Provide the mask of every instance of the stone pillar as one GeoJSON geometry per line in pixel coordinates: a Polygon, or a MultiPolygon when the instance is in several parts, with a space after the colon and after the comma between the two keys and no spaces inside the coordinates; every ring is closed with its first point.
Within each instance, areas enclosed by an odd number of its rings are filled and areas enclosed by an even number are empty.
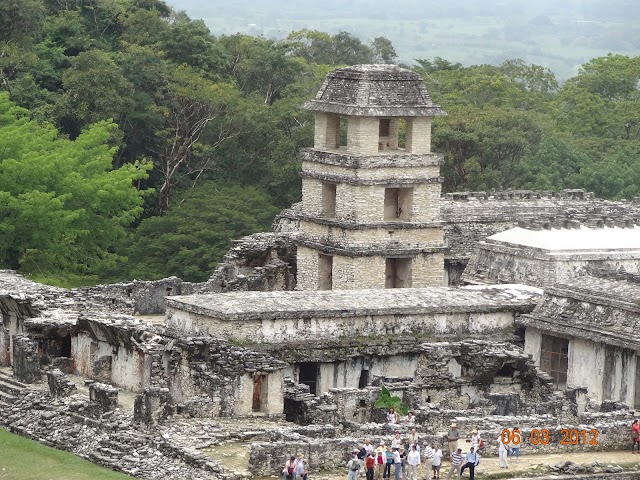
{"type": "Polygon", "coordinates": [[[147,389],[142,393],[136,396],[134,407],[134,421],[150,426],[157,425],[175,413],[175,407],[173,403],[173,399],[168,388],[161,388],[153,387],[147,389]]]}
{"type": "Polygon", "coordinates": [[[14,375],[17,380],[24,383],[34,383],[40,380],[41,376],[39,359],[37,351],[37,343],[26,336],[22,335],[13,335],[13,361],[14,375]]]}
{"type": "Polygon", "coordinates": [[[69,380],[63,372],[60,369],[56,368],[55,369],[47,370],[47,380],[51,396],[55,398],[66,397],[77,392],[77,388],[75,384],[69,380]]]}
{"type": "Polygon", "coordinates": [[[95,382],[89,385],[90,402],[97,404],[103,411],[110,411],[117,408],[118,400],[118,389],[110,385],[95,382]]]}

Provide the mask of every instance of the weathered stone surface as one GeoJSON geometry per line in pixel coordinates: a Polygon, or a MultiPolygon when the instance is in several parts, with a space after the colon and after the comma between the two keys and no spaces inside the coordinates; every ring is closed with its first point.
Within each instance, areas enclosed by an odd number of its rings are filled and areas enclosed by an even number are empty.
{"type": "Polygon", "coordinates": [[[107,412],[116,409],[118,406],[118,389],[110,385],[94,382],[89,385],[89,391],[90,401],[98,406],[102,411],[107,412]]]}
{"type": "Polygon", "coordinates": [[[41,377],[40,367],[40,363],[37,352],[37,344],[31,339],[26,336],[20,335],[13,335],[13,361],[14,375],[18,381],[25,383],[33,383],[39,381],[41,377]]]}
{"type": "Polygon", "coordinates": [[[53,368],[46,371],[50,395],[55,398],[67,397],[77,392],[77,386],[70,380],[66,376],[59,368],[53,368]]]}
{"type": "Polygon", "coordinates": [[[156,388],[146,388],[144,392],[136,396],[134,408],[134,421],[145,424],[148,426],[153,426],[161,423],[174,414],[176,409],[168,388],[156,388]]]}

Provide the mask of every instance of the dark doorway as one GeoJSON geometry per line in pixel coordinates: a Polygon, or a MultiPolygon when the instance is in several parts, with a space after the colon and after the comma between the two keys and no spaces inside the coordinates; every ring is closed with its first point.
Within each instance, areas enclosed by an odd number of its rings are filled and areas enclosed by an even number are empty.
{"type": "Polygon", "coordinates": [[[365,388],[369,383],[369,370],[363,369],[361,371],[358,388],[361,389],[365,388]]]}
{"type": "Polygon", "coordinates": [[[71,356],[71,335],[69,334],[62,338],[61,349],[61,356],[64,357],[70,358],[71,356]]]}
{"type": "Polygon", "coordinates": [[[317,384],[319,364],[310,362],[307,362],[299,364],[299,375],[298,382],[309,386],[310,392],[311,394],[316,395],[317,393],[317,384]]]}
{"type": "Polygon", "coordinates": [[[265,374],[256,373],[254,376],[254,382],[252,404],[252,412],[259,412],[263,411],[263,400],[265,397],[265,392],[267,385],[266,386],[267,379],[265,374]]]}
{"type": "Polygon", "coordinates": [[[385,288],[411,288],[411,274],[412,270],[411,268],[412,258],[387,258],[385,268],[385,288]]]}

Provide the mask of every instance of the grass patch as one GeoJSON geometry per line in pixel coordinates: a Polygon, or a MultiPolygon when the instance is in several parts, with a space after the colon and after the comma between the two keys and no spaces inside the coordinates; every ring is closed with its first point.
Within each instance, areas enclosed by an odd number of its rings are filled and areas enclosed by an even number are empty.
{"type": "Polygon", "coordinates": [[[70,453],[44,446],[38,443],[0,429],[0,478],[4,480],[123,480],[133,478],[128,476],[97,466],[70,453]]]}

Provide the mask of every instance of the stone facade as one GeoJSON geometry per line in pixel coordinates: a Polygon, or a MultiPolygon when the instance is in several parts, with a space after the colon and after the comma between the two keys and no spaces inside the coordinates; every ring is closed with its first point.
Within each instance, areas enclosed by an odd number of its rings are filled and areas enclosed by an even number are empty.
{"type": "Polygon", "coordinates": [[[525,351],[532,356],[536,363],[553,374],[559,387],[580,387],[586,389],[590,398],[596,403],[619,402],[636,408],[640,407],[640,372],[639,364],[640,340],[636,330],[640,327],[640,284],[629,275],[628,280],[592,277],[581,277],[566,285],[559,284],[545,290],[543,299],[533,312],[518,318],[518,324],[526,326],[525,341],[525,351]],[[558,364],[549,363],[549,357],[558,358],[558,364]]]}
{"type": "Polygon", "coordinates": [[[442,110],[432,103],[418,74],[390,65],[361,65],[336,70],[328,74],[315,100],[306,103],[305,107],[316,112],[314,148],[302,151],[303,198],[300,209],[291,215],[298,218],[298,233],[292,238],[298,246],[297,271],[297,290],[382,288],[414,288],[443,285],[443,243],[439,213],[440,181],[439,168],[443,158],[430,152],[431,116],[443,114],[442,110]],[[341,145],[341,115],[346,119],[346,145],[341,145]],[[406,131],[404,146],[399,143],[400,123],[406,131]]]}
{"type": "Polygon", "coordinates": [[[280,343],[302,341],[314,341],[352,336],[385,335],[443,335],[461,333],[469,334],[497,332],[512,328],[515,315],[532,310],[541,292],[537,288],[518,286],[493,287],[451,290],[447,288],[362,290],[356,296],[347,291],[319,292],[264,292],[230,293],[168,298],[167,327],[188,334],[214,334],[251,343],[280,343]]]}
{"type": "Polygon", "coordinates": [[[588,228],[576,222],[574,229],[560,228],[537,230],[517,227],[494,235],[478,243],[463,276],[463,281],[470,283],[520,283],[542,287],[550,287],[557,283],[566,283],[574,278],[586,275],[595,270],[603,269],[617,272],[640,273],[640,226],[622,224],[621,227],[588,228]]]}

